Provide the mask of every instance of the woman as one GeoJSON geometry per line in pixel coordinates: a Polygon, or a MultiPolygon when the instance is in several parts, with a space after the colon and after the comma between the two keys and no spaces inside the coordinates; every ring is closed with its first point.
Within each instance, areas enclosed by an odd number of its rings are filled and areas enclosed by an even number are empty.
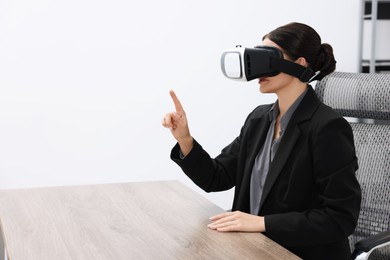
{"type": "MultiPolygon", "coordinates": [[[[171,157],[196,184],[207,192],[225,190],[235,187],[235,191],[232,212],[227,212],[211,217],[209,228],[223,232],[235,231],[252,232],[261,232],[278,243],[304,259],[350,259],[350,251],[348,237],[353,231],[357,222],[360,207],[361,191],[355,175],[357,167],[352,130],[348,122],[330,108],[319,101],[311,86],[295,77],[280,72],[277,76],[259,78],[260,89],[261,93],[275,93],[278,99],[274,104],[257,106],[247,118],[239,136],[220,153],[216,158],[212,159],[196,140],[190,134],[184,109],[173,91],[170,92],[177,111],[165,115],[162,124],[169,129],[178,143],[172,150],[171,157]]],[[[275,47],[282,51],[285,59],[320,72],[321,77],[335,71],[335,61],[332,48],[329,44],[322,44],[320,37],[314,29],[304,24],[291,23],[273,30],[263,37],[262,45],[275,47]]]]}

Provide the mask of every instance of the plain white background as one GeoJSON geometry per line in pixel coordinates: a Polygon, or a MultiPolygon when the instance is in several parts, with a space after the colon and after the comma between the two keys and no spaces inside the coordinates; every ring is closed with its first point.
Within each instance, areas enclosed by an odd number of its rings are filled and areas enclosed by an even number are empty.
{"type": "Polygon", "coordinates": [[[276,96],[260,94],[256,80],[246,83],[232,81],[224,78],[219,67],[221,52],[238,44],[251,47],[260,43],[262,36],[274,28],[292,21],[307,23],[316,29],[323,39],[334,47],[338,70],[356,72],[358,68],[358,42],[360,0],[328,1],[298,0],[279,0],[269,1],[247,0],[190,1],[170,0],[163,1],[101,0],[69,0],[65,1],[43,0],[0,0],[0,188],[16,188],[175,179],[179,180],[224,208],[230,208],[233,191],[207,194],[195,186],[169,158],[170,149],[175,143],[169,131],[161,126],[162,115],[174,109],[167,91],[174,89],[181,100],[187,112],[192,134],[213,157],[237,136],[246,117],[257,105],[273,102],[276,96]]]}

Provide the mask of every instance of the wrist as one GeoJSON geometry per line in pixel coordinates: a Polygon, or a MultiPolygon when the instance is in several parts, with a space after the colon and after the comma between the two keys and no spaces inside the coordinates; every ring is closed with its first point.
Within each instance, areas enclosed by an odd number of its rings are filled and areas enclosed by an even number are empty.
{"type": "Polygon", "coordinates": [[[193,140],[192,136],[188,136],[177,140],[180,147],[180,149],[184,157],[187,156],[192,149],[193,147],[193,140]]]}
{"type": "Polygon", "coordinates": [[[266,232],[265,222],[265,218],[264,216],[260,216],[260,232],[266,232]]]}

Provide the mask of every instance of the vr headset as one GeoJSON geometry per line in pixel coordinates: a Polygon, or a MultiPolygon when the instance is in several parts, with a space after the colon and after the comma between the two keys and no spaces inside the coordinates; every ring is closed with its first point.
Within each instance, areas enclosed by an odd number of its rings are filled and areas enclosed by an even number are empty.
{"type": "Polygon", "coordinates": [[[283,72],[299,79],[303,82],[309,82],[315,80],[315,79],[319,72],[316,73],[310,68],[305,67],[291,61],[283,59],[283,54],[278,48],[266,46],[257,46],[254,48],[245,48],[238,45],[236,48],[223,52],[221,59],[221,67],[224,75],[231,79],[243,81],[249,81],[258,78],[275,76],[281,72],[283,72]]]}

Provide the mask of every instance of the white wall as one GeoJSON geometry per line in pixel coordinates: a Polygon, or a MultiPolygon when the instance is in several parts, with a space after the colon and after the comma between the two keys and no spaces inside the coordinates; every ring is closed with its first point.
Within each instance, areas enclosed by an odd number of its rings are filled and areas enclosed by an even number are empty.
{"type": "Polygon", "coordinates": [[[333,44],[339,71],[357,71],[357,63],[359,0],[329,1],[297,0],[278,0],[270,1],[248,0],[189,1],[173,0],[159,1],[109,0],[69,0],[65,1],[43,0],[1,0],[0,5],[0,188],[9,188],[175,179],[180,180],[224,208],[230,208],[233,192],[206,194],[195,186],[169,158],[170,149],[175,143],[169,132],[160,125],[163,115],[173,109],[168,92],[171,88],[176,91],[187,111],[193,136],[214,156],[226,145],[236,137],[247,114],[258,104],[273,102],[276,97],[259,94],[256,81],[245,83],[234,82],[224,78],[220,70],[219,59],[222,51],[238,44],[251,47],[259,43],[263,35],[276,27],[292,21],[309,23],[321,34],[323,41],[333,44]]]}

